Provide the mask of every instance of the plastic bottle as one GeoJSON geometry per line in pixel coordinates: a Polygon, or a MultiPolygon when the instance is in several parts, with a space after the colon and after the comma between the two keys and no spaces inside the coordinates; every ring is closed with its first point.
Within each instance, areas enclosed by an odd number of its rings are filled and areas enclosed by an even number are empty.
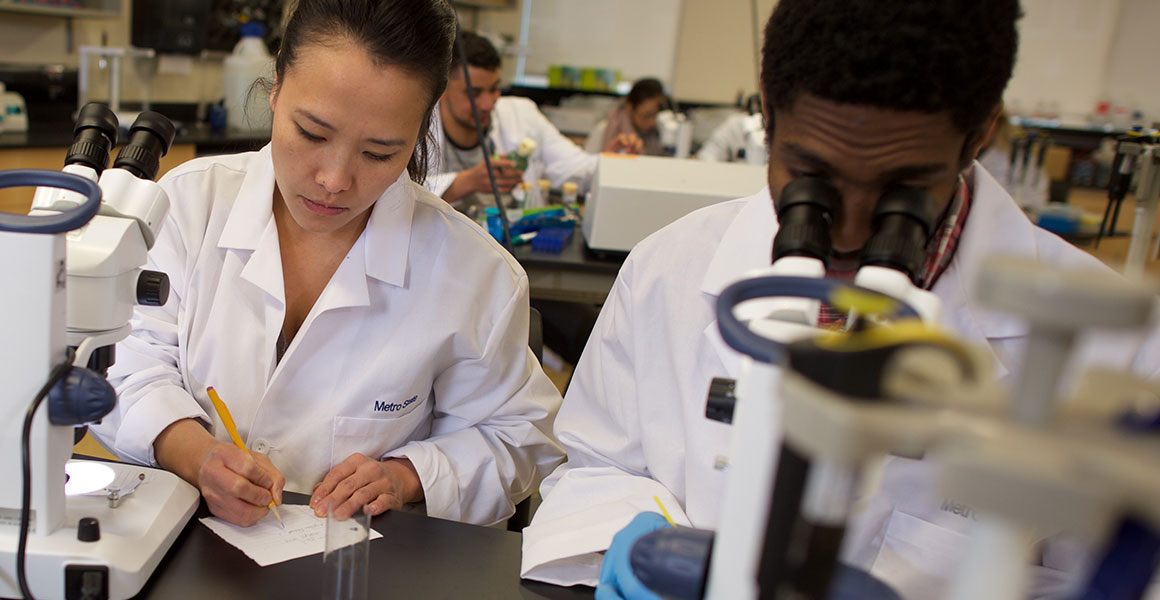
{"type": "Polygon", "coordinates": [[[566,206],[571,206],[578,203],[578,183],[571,181],[563,183],[562,190],[562,204],[566,206]]]}
{"type": "Polygon", "coordinates": [[[522,182],[527,185],[525,187],[526,198],[525,205],[526,208],[535,208],[543,205],[540,199],[540,189],[538,185],[534,185],[530,182],[522,182]]]}
{"type": "Polygon", "coordinates": [[[539,179],[537,183],[538,191],[538,201],[539,203],[537,207],[547,206],[550,202],[550,192],[551,182],[547,179],[539,179]]]}
{"type": "Polygon", "coordinates": [[[267,93],[263,88],[253,86],[260,77],[272,82],[274,71],[274,59],[268,51],[264,40],[265,28],[261,23],[249,22],[240,27],[241,39],[224,62],[224,82],[227,129],[234,131],[269,131],[272,124],[272,114],[269,107],[267,93]]]}
{"type": "Polygon", "coordinates": [[[503,157],[514,162],[516,170],[526,171],[528,167],[529,158],[536,148],[536,144],[534,140],[525,137],[520,143],[517,149],[509,153],[503,157]]]}
{"type": "Polygon", "coordinates": [[[28,120],[25,102],[22,96],[18,92],[7,91],[3,83],[0,83],[0,131],[11,132],[28,131],[28,120]]]}
{"type": "Polygon", "coordinates": [[[528,188],[529,186],[527,182],[520,182],[511,190],[512,204],[512,208],[522,209],[526,207],[528,196],[528,188]]]}

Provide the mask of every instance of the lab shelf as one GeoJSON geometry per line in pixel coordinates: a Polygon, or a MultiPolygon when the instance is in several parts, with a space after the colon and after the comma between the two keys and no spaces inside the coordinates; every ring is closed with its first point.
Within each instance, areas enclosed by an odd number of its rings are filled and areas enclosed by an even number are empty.
{"type": "Polygon", "coordinates": [[[0,11],[15,13],[72,18],[115,18],[119,16],[121,4],[119,0],[81,0],[78,6],[59,6],[47,4],[25,2],[13,0],[0,0],[0,11]]]}

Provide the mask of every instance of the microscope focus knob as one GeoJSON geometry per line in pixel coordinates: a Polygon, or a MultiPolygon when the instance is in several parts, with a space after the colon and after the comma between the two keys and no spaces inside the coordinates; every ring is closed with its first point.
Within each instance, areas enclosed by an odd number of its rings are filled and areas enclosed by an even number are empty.
{"type": "Polygon", "coordinates": [[[77,530],[77,540],[84,542],[92,542],[99,541],[101,536],[99,522],[96,518],[88,517],[79,519],[77,530]]]}
{"type": "Polygon", "coordinates": [[[724,378],[713,378],[710,385],[706,406],[706,418],[728,424],[732,423],[736,400],[735,392],[736,380],[724,378]]]}
{"type": "Polygon", "coordinates": [[[165,273],[151,270],[143,270],[138,278],[136,294],[138,303],[147,306],[161,306],[166,303],[169,293],[169,279],[165,273]]]}

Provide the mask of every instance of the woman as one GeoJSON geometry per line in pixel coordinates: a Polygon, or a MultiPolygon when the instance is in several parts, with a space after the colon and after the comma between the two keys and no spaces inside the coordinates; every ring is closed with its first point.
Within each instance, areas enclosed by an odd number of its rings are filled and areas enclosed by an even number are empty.
{"type": "Polygon", "coordinates": [[[169,273],[173,291],[165,307],[138,309],[132,336],[119,346],[110,378],[121,396],[118,409],[93,430],[100,441],[126,459],[165,467],[198,487],[214,515],[246,526],[262,518],[270,501],[280,502],[283,489],[308,494],[318,516],[330,510],[341,519],[368,504],[374,514],[424,500],[431,516],[484,524],[501,522],[563,456],[549,429],[561,399],[528,349],[528,281],[522,269],[481,230],[419,185],[426,168],[425,140],[433,106],[446,84],[456,18],[444,0],[302,0],[287,25],[269,101],[274,115],[271,143],[258,152],[194,160],[167,174],[161,181],[174,207],[150,257],[152,268],[169,273]],[[253,456],[232,446],[206,395],[207,386],[214,386],[228,406],[253,456]]]}
{"type": "Polygon", "coordinates": [[[659,156],[664,154],[657,125],[657,115],[667,103],[662,84],[655,78],[645,78],[637,81],[626,98],[615,107],[606,119],[597,124],[588,137],[585,150],[591,153],[597,153],[611,146],[613,141],[622,136],[631,139],[640,138],[642,146],[639,154],[659,156]]]}

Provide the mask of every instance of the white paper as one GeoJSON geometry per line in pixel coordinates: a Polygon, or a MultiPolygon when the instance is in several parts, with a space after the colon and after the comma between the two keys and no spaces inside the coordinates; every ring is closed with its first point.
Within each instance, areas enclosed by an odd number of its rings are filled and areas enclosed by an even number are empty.
{"type": "MultiPolygon", "coordinates": [[[[325,548],[326,518],[315,517],[313,510],[308,505],[280,505],[279,509],[285,524],[285,530],[280,526],[276,518],[270,514],[251,527],[242,527],[228,523],[216,517],[205,517],[199,521],[227,542],[239,549],[262,567],[305,556],[322,553],[325,548]]],[[[382,538],[381,534],[371,528],[370,539],[382,538]]]]}

